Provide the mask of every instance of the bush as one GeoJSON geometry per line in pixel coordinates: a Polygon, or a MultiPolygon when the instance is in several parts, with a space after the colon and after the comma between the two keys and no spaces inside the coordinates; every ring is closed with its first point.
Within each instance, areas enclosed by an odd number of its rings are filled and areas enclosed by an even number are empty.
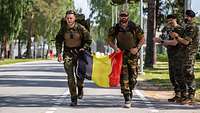
{"type": "Polygon", "coordinates": [[[168,61],[168,57],[167,54],[157,54],[157,61],[162,62],[167,62],[168,61]]]}
{"type": "Polygon", "coordinates": [[[197,52],[196,59],[200,60],[200,50],[197,52]]]}

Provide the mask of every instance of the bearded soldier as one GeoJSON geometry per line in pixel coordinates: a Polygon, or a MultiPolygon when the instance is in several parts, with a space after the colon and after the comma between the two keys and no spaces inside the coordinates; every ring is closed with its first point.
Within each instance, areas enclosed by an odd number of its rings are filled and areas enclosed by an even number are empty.
{"type": "Polygon", "coordinates": [[[166,47],[167,49],[168,58],[169,72],[169,77],[171,82],[174,89],[174,93],[175,93],[174,97],[173,97],[169,99],[168,98],[168,102],[179,102],[181,99],[181,92],[184,92],[186,88],[185,81],[184,83],[183,68],[183,61],[182,57],[184,57],[184,54],[182,53],[184,49],[185,48],[181,45],[183,44],[178,43],[176,39],[174,38],[173,34],[175,34],[175,33],[181,37],[183,37],[184,31],[183,27],[178,24],[177,25],[177,20],[175,15],[171,14],[167,16],[167,25],[162,29],[162,33],[161,38],[154,38],[154,41],[160,43],[166,47]]]}
{"type": "Polygon", "coordinates": [[[144,33],[142,29],[134,23],[133,22],[129,20],[129,16],[128,12],[123,10],[123,11],[120,12],[119,17],[120,21],[116,25],[111,28],[110,29],[109,31],[107,40],[109,45],[113,48],[116,53],[118,50],[122,50],[123,52],[123,64],[121,72],[120,81],[121,88],[121,92],[123,95],[125,100],[125,104],[124,107],[129,108],[131,107],[132,90],[133,90],[136,84],[137,80],[136,81],[138,74],[138,53],[141,47],[144,43],[144,33]],[[115,45],[115,41],[117,42],[115,45]]]}

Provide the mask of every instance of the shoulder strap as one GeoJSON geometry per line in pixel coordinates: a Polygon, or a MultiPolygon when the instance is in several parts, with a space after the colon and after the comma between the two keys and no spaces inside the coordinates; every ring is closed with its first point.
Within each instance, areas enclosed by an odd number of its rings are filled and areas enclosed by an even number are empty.
{"type": "Polygon", "coordinates": [[[120,28],[119,23],[117,23],[114,27],[115,31],[115,35],[117,35],[119,32],[119,26],[120,28]]]}
{"type": "Polygon", "coordinates": [[[83,26],[81,24],[77,23],[77,29],[81,36],[82,38],[83,34],[83,26]]]}
{"type": "Polygon", "coordinates": [[[129,30],[133,35],[135,35],[135,31],[137,27],[135,23],[131,21],[130,20],[128,24],[129,30]]]}

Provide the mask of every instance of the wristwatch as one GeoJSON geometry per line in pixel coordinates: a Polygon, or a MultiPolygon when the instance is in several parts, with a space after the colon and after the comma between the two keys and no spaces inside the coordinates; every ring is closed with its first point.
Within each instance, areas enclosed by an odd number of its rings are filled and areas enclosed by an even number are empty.
{"type": "Polygon", "coordinates": [[[163,44],[164,42],[164,40],[159,41],[163,44]]]}

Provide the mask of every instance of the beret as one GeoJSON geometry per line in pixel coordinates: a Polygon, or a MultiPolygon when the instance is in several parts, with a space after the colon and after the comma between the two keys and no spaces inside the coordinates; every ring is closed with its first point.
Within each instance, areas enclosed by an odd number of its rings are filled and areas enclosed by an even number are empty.
{"type": "Polygon", "coordinates": [[[193,18],[194,16],[195,18],[195,13],[191,10],[186,10],[186,15],[193,18]]]}

